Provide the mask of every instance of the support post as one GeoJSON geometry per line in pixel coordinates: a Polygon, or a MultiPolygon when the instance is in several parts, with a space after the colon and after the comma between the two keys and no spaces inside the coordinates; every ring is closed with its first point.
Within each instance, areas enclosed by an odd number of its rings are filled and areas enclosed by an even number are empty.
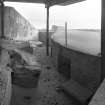
{"type": "Polygon", "coordinates": [[[65,44],[67,48],[67,22],[65,22],[65,44]]]}
{"type": "Polygon", "coordinates": [[[50,5],[46,4],[47,13],[47,17],[46,20],[47,18],[46,31],[46,55],[49,56],[49,6],[50,5]]]}
{"type": "Polygon", "coordinates": [[[102,0],[102,11],[101,24],[101,83],[105,77],[105,0],[102,0]]]}
{"type": "Polygon", "coordinates": [[[0,0],[1,8],[1,38],[4,38],[4,4],[3,0],[0,0]]]}

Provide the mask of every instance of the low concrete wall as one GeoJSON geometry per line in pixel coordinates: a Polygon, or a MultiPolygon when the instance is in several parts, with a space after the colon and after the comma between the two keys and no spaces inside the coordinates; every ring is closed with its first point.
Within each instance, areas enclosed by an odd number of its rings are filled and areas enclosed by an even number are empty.
{"type": "Polygon", "coordinates": [[[6,68],[1,68],[0,66],[0,105],[10,105],[11,95],[11,72],[6,68]],[[2,69],[2,70],[1,71],[1,69],[2,69]]]}
{"type": "Polygon", "coordinates": [[[72,78],[78,82],[82,85],[92,90],[93,91],[95,91],[99,85],[100,83],[100,79],[101,71],[100,73],[101,65],[101,61],[100,57],[96,56],[89,55],[87,54],[72,50],[73,49],[68,49],[62,46],[58,43],[53,40],[52,41],[52,58],[53,62],[56,67],[58,71],[61,71],[61,68],[64,68],[64,72],[68,72],[69,73],[67,70],[68,69],[69,69],[70,72],[70,77],[68,78],[72,78]],[[63,67],[66,65],[67,66],[66,62],[64,62],[62,65],[62,61],[66,61],[65,59],[67,59],[68,60],[70,64],[69,68],[67,68],[63,67]]]}
{"type": "MultiPolygon", "coordinates": [[[[33,25],[28,22],[24,17],[13,8],[11,7],[5,7],[4,10],[4,35],[9,38],[12,39],[17,39],[24,40],[31,39],[38,40],[38,30],[35,29],[33,25]]],[[[1,27],[0,28],[0,36],[1,34],[1,27]]],[[[0,15],[0,20],[1,18],[1,13],[0,15]]],[[[0,25],[1,26],[1,22],[0,25]]]]}
{"type": "MultiPolygon", "coordinates": [[[[38,37],[39,41],[40,41],[44,43],[46,46],[46,30],[40,30],[39,33],[39,39],[38,37]]],[[[51,31],[49,33],[49,45],[51,45],[51,35],[55,32],[51,31]]]]}
{"type": "Polygon", "coordinates": [[[10,60],[9,55],[7,50],[2,50],[0,60],[0,105],[9,105],[10,104],[11,96],[11,88],[12,90],[11,85],[11,72],[12,70],[8,67],[5,66],[10,62],[10,60]]]}

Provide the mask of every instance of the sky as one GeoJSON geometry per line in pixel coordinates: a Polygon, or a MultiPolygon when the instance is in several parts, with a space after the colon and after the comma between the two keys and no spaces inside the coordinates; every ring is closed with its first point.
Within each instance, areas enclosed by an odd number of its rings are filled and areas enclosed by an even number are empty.
{"type": "MultiPolygon", "coordinates": [[[[52,25],[64,26],[66,21],[68,25],[69,30],[70,29],[101,29],[101,0],[87,0],[82,2],[81,2],[70,5],[64,6],[54,6],[50,7],[50,27],[51,29],[52,25]]],[[[36,29],[46,28],[46,9],[44,4],[28,3],[23,3],[9,2],[5,2],[5,5],[8,6],[14,7],[18,12],[28,20],[29,20],[30,23],[34,25],[36,29]]]]}

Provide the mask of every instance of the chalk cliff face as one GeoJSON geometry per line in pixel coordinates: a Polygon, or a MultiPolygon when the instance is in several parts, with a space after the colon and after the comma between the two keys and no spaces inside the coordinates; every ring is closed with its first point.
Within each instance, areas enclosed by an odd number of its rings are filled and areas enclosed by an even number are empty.
{"type": "MultiPolygon", "coordinates": [[[[27,20],[13,8],[11,7],[5,7],[4,12],[4,35],[8,38],[18,40],[38,40],[38,30],[35,29],[33,25],[28,22],[28,20],[27,20]]],[[[1,27],[0,29],[0,36],[1,34],[1,27]]],[[[0,21],[1,19],[1,13],[0,15],[0,21]]],[[[1,26],[1,20],[0,22],[0,28],[1,26]]]]}

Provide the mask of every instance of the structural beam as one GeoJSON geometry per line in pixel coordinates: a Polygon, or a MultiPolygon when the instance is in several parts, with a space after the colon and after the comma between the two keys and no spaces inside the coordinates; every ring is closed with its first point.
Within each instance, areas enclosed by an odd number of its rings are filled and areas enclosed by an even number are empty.
{"type": "Polygon", "coordinates": [[[84,1],[86,0],[46,0],[49,4],[50,6],[57,5],[65,6],[68,5],[80,2],[84,1]]]}
{"type": "Polygon", "coordinates": [[[65,22],[65,45],[67,48],[67,22],[65,22]]]}
{"type": "Polygon", "coordinates": [[[85,0],[3,0],[5,1],[14,2],[18,2],[31,3],[40,3],[45,4],[46,2],[47,1],[48,2],[50,6],[57,5],[63,5],[63,6],[76,3],[79,2],[84,1],[85,0]]]}
{"type": "Polygon", "coordinates": [[[102,56],[101,63],[101,83],[105,77],[105,0],[102,0],[102,11],[101,24],[101,56],[102,54],[101,58],[102,56]]]}
{"type": "Polygon", "coordinates": [[[1,10],[1,38],[4,38],[4,4],[3,0],[0,0],[1,8],[0,6],[1,10]]]}
{"type": "Polygon", "coordinates": [[[49,4],[46,4],[45,6],[47,10],[47,16],[46,20],[47,18],[46,23],[47,21],[46,26],[46,55],[49,56],[49,7],[50,9],[49,4]]]}

